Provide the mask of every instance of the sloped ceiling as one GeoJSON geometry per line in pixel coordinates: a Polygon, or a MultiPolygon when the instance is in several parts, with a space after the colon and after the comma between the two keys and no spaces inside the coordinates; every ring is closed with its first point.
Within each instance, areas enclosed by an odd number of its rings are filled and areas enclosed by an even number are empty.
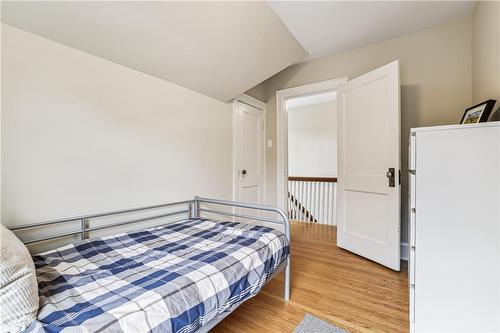
{"type": "Polygon", "coordinates": [[[282,20],[291,32],[311,55],[301,60],[306,61],[365,46],[414,32],[451,21],[471,16],[476,1],[269,1],[268,3],[282,20]]]}
{"type": "Polygon", "coordinates": [[[308,54],[291,34],[275,13],[264,2],[204,2],[84,1],[55,2],[44,1],[22,2],[24,1],[8,2],[2,1],[2,22],[24,30],[174,83],[222,101],[228,101],[304,57],[308,54]]]}

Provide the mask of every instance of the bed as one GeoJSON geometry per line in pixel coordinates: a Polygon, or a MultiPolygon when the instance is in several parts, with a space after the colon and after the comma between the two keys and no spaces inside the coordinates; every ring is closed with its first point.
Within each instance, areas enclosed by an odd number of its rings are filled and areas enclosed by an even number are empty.
{"type": "Polygon", "coordinates": [[[36,321],[28,328],[27,332],[207,332],[242,303],[257,294],[268,281],[280,271],[285,270],[284,299],[289,299],[290,267],[290,229],[287,217],[282,211],[274,207],[196,197],[192,200],[154,206],[25,225],[12,228],[16,232],[36,228],[46,228],[63,223],[78,223],[79,229],[24,241],[27,245],[78,235],[81,239],[73,243],[33,255],[39,288],[40,306],[36,321]],[[167,217],[177,217],[169,222],[152,227],[99,237],[87,238],[90,233],[146,221],[160,221],[167,217]],[[119,218],[102,226],[94,220],[110,216],[119,218]],[[166,207],[172,210],[159,214],[147,214],[166,207]],[[283,232],[270,228],[270,224],[281,225],[283,232]],[[128,214],[144,214],[139,217],[127,218],[128,214]],[[267,214],[275,214],[279,219],[272,218],[267,214]]]}

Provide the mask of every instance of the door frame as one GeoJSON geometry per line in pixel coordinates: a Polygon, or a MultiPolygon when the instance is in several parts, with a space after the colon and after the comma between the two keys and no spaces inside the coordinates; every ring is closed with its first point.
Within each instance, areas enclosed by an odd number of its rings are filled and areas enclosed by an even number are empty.
{"type": "Polygon", "coordinates": [[[263,130],[261,135],[262,147],[263,177],[264,181],[263,186],[263,193],[262,204],[266,204],[266,136],[266,103],[259,100],[246,94],[242,94],[234,98],[232,102],[233,134],[232,132],[233,148],[233,159],[232,163],[233,175],[233,201],[239,201],[239,171],[238,167],[239,157],[239,104],[240,102],[251,106],[261,110],[263,114],[262,118],[263,120],[263,130]]]}
{"type": "Polygon", "coordinates": [[[337,91],[338,87],[348,81],[348,77],[346,76],[334,79],[322,81],[310,84],[293,87],[276,91],[276,124],[277,135],[276,139],[277,157],[276,166],[277,164],[276,185],[276,205],[284,211],[288,211],[287,203],[288,179],[288,115],[286,105],[287,99],[329,92],[333,91],[337,91]]]}

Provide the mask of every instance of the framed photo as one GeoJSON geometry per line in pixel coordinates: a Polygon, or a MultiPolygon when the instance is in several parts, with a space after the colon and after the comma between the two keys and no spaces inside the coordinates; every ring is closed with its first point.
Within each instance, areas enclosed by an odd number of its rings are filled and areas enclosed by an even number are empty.
{"type": "Polygon", "coordinates": [[[481,122],[485,122],[487,121],[496,101],[491,99],[486,101],[469,108],[465,110],[465,112],[461,120],[460,124],[473,124],[481,122]]]}

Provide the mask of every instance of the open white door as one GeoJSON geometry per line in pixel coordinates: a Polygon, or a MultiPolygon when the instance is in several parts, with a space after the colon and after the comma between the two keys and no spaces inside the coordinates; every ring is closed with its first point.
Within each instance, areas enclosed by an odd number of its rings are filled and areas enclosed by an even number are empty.
{"type": "Polygon", "coordinates": [[[338,246],[396,270],[400,270],[400,184],[399,180],[400,164],[400,93],[399,62],[396,61],[349,81],[338,89],[338,177],[337,242],[338,246]]]}

